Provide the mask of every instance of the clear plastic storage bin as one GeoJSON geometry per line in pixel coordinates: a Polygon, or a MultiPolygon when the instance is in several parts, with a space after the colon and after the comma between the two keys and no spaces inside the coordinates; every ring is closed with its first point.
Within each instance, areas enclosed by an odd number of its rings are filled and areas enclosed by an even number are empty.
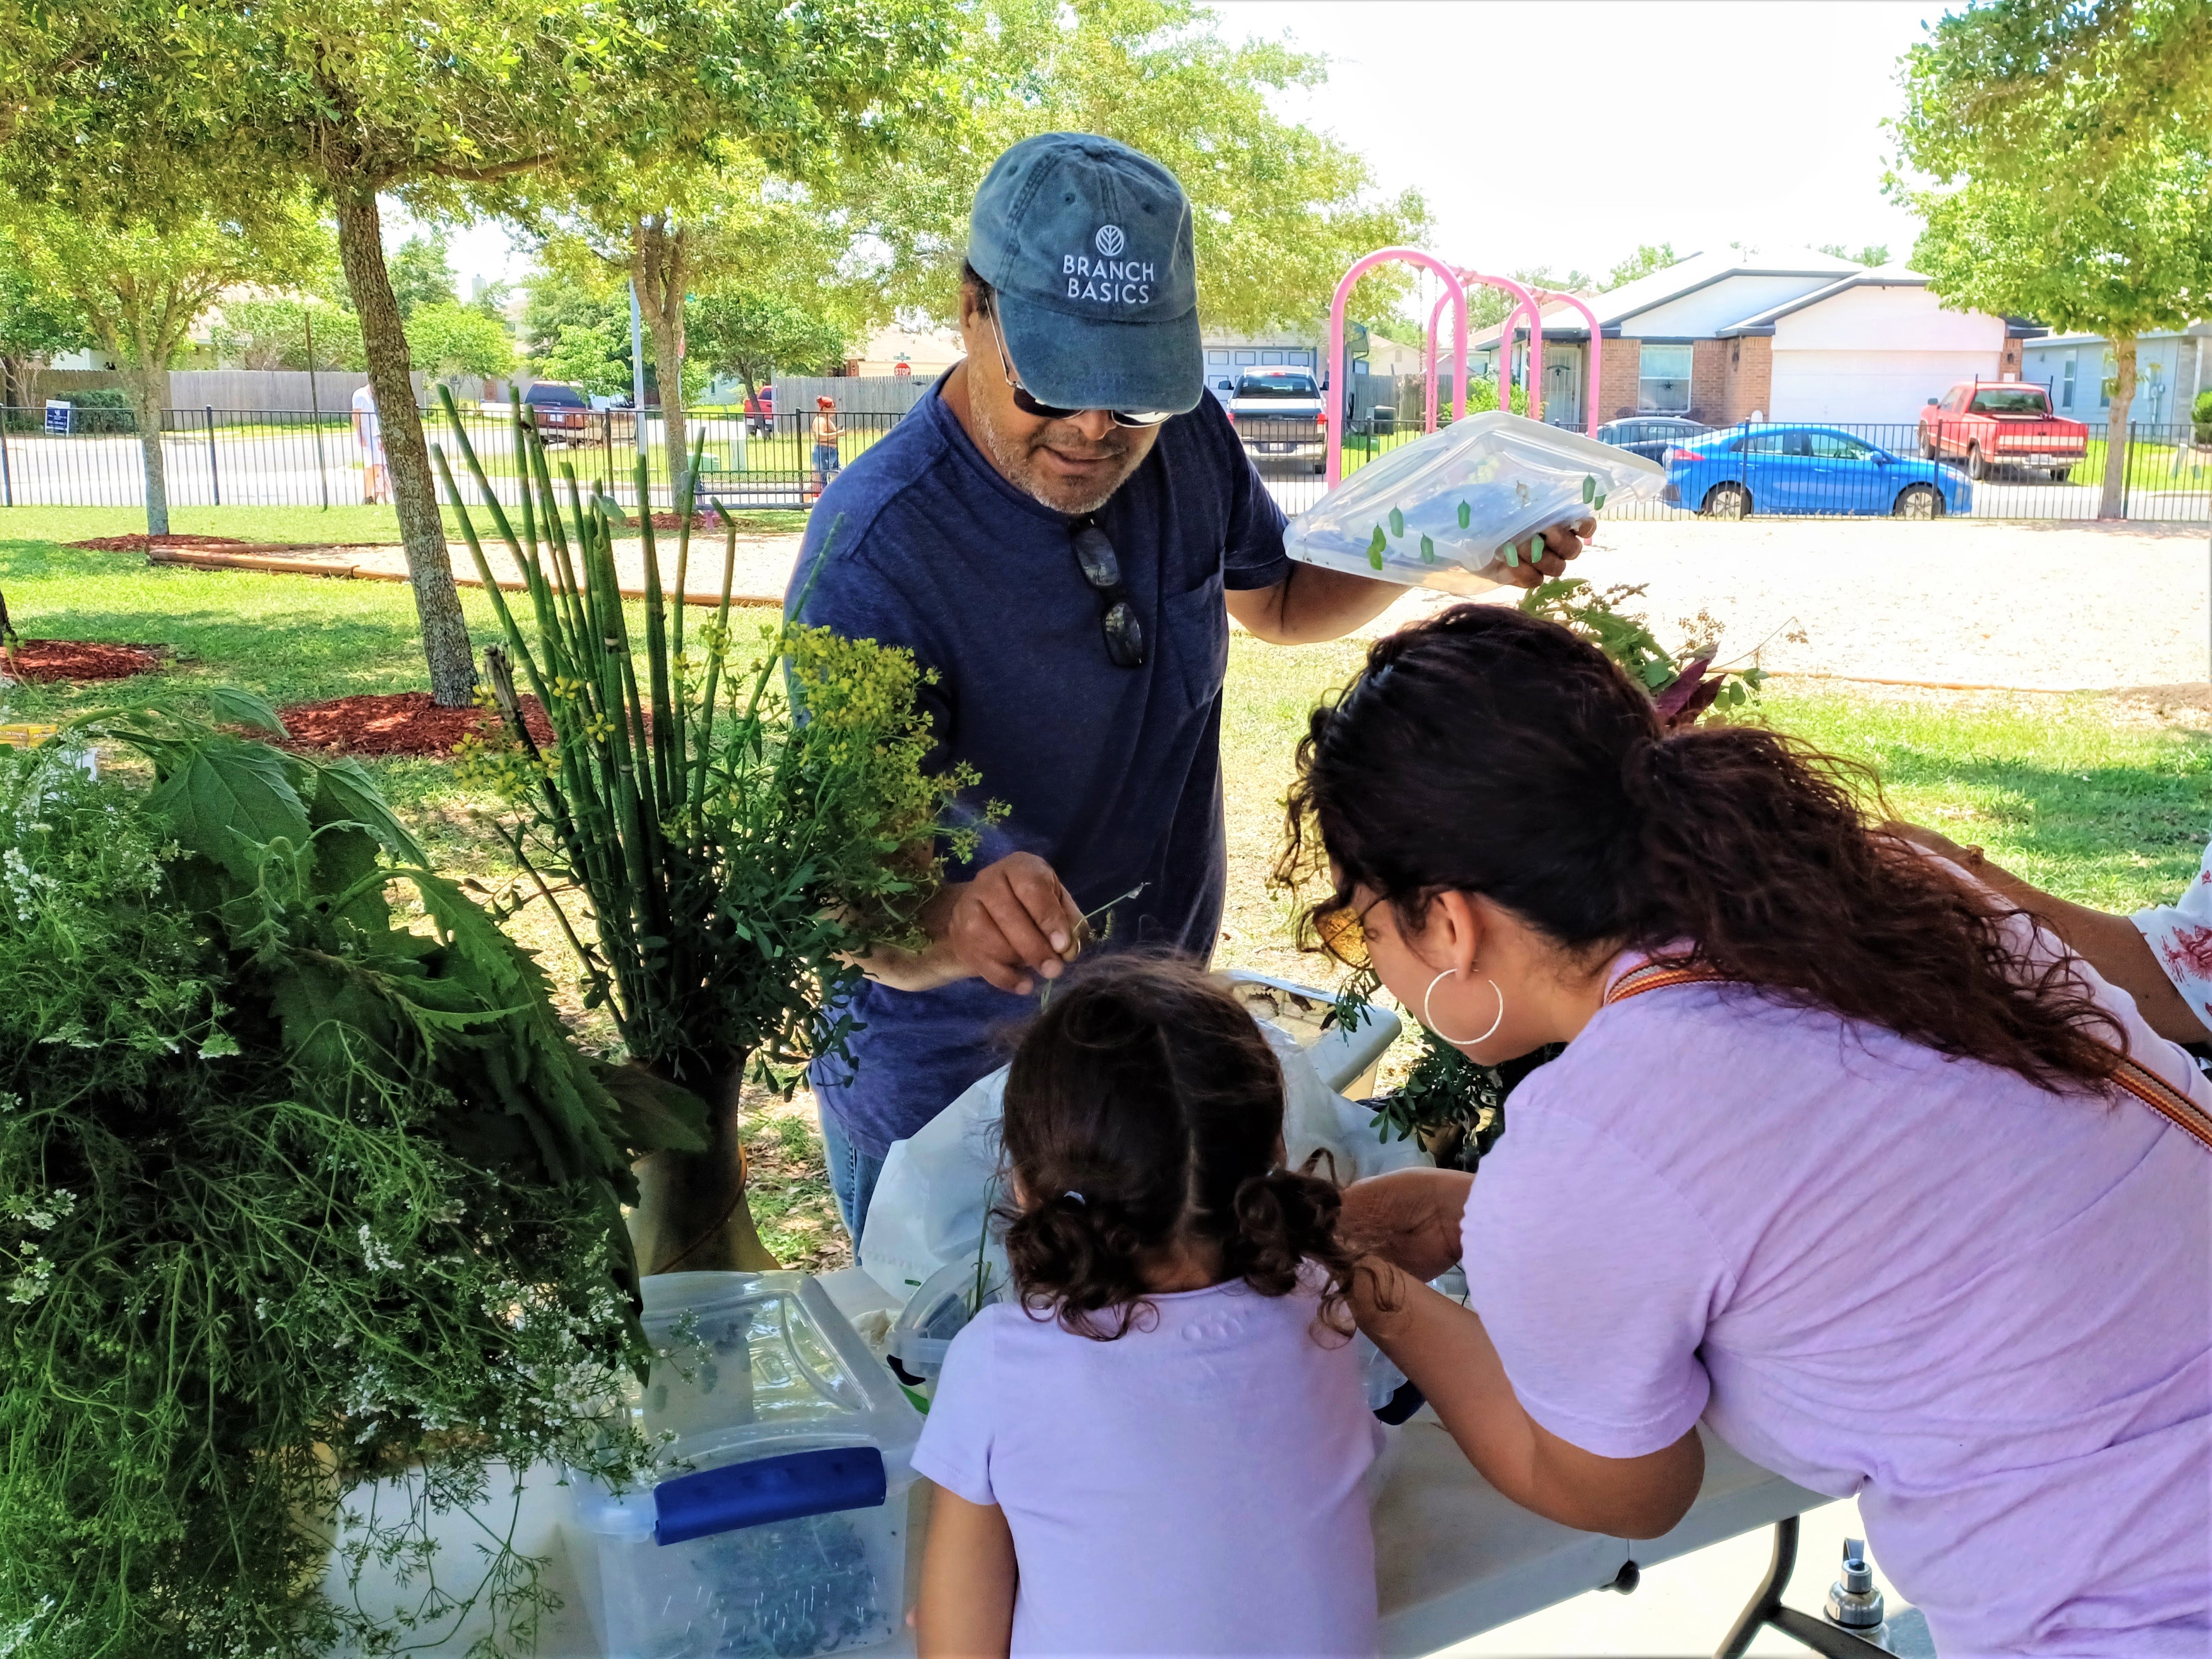
{"type": "Polygon", "coordinates": [[[672,1273],[643,1280],[644,1325],[659,1356],[633,1409],[648,1436],[671,1436],[655,1480],[620,1495],[581,1480],[571,1490],[579,1571],[606,1659],[803,1659],[886,1644],[902,1631],[908,1489],[921,1418],[811,1275],[773,1272],[672,1273]]]}

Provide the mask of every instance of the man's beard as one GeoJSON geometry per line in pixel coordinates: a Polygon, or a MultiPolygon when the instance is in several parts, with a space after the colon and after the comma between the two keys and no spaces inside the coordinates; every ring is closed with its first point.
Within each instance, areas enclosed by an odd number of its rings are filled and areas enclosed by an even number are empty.
{"type": "Polygon", "coordinates": [[[1111,428],[1103,441],[1094,445],[1070,422],[1053,422],[1022,437],[1001,430],[980,399],[970,405],[994,464],[1011,483],[1048,508],[1071,516],[1079,517],[1101,509],[1141,462],[1149,447],[1139,443],[1140,434],[1118,426],[1111,428]],[[1080,458],[1115,456],[1119,460],[1109,474],[1091,483],[1052,480],[1035,453],[1050,441],[1053,447],[1080,458]]]}

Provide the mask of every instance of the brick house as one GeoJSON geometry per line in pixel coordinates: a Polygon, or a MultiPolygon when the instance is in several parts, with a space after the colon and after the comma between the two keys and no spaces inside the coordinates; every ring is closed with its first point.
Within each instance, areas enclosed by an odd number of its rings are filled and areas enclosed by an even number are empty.
{"type": "MultiPolygon", "coordinates": [[[[2019,373],[2023,340],[2046,331],[2023,321],[1942,308],[1923,276],[1898,264],[1869,269],[1828,256],[1804,252],[1779,259],[1731,253],[1697,256],[1589,301],[1602,343],[1598,408],[1601,421],[1642,412],[1674,413],[1717,426],[1757,417],[1867,424],[1912,422],[1923,403],[1963,379],[2019,373]]],[[[1579,311],[1560,305],[1544,315],[1544,419],[1556,425],[1583,424],[1589,331],[1579,311]]],[[[1470,372],[1493,375],[1503,325],[1480,331],[1471,343],[1470,372]]],[[[1526,326],[1513,331],[1516,362],[1526,362],[1526,326]]]]}

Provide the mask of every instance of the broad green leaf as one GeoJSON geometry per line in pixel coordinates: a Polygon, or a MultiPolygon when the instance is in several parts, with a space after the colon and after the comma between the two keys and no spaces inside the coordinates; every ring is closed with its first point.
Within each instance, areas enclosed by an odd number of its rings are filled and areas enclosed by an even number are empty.
{"type": "Polygon", "coordinates": [[[212,713],[219,721],[257,726],[285,737],[290,735],[275,708],[261,696],[234,686],[211,689],[208,695],[212,713]]]}
{"type": "Polygon", "coordinates": [[[428,866],[429,859],[415,837],[392,813],[371,776],[357,760],[349,757],[319,763],[313,815],[317,824],[341,821],[358,823],[372,834],[395,859],[416,866],[428,866]]]}
{"type": "Polygon", "coordinates": [[[615,1065],[593,1057],[586,1058],[590,1073],[621,1109],[620,1128],[631,1154],[661,1149],[704,1151],[708,1145],[706,1130],[709,1112],[707,1103],[690,1091],[658,1077],[637,1065],[615,1065]]]}
{"type": "Polygon", "coordinates": [[[253,847],[286,838],[296,846],[307,846],[312,830],[306,808],[289,778],[284,757],[265,745],[218,735],[202,743],[149,794],[148,806],[166,819],[181,845],[210,859],[235,878],[249,884],[254,879],[253,847]]]}

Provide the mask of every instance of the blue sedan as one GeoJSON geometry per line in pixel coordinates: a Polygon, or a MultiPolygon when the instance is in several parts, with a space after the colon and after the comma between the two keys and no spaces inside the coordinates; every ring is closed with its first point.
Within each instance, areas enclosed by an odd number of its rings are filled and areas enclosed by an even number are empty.
{"type": "Polygon", "coordinates": [[[1764,424],[1723,428],[1687,439],[1665,453],[1669,477],[1683,505],[1712,517],[1741,518],[1753,514],[1892,515],[1903,518],[1929,519],[1971,511],[1972,487],[1960,474],[1928,461],[1901,458],[1840,428],[1812,425],[1764,424]]]}

